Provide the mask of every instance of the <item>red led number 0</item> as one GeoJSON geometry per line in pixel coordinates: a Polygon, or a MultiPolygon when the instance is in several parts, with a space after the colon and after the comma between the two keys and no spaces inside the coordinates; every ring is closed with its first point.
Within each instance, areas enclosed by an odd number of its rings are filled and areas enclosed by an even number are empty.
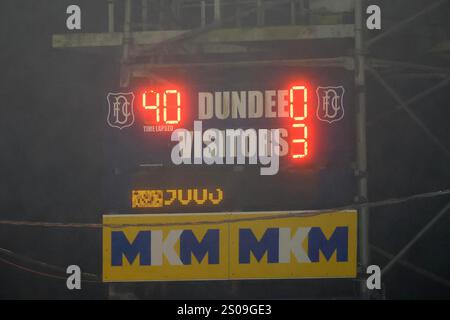
{"type": "Polygon", "coordinates": [[[303,86],[293,86],[290,90],[290,117],[293,121],[291,132],[292,136],[291,143],[292,141],[292,149],[291,153],[293,159],[298,159],[305,158],[308,154],[308,129],[307,124],[303,123],[306,119],[308,115],[307,98],[307,88],[303,86]]]}
{"type": "Polygon", "coordinates": [[[142,100],[144,110],[155,110],[155,122],[159,123],[161,119],[161,112],[164,124],[178,124],[181,119],[181,93],[177,90],[164,90],[162,96],[162,100],[160,92],[152,90],[144,92],[142,100]],[[161,101],[162,103],[162,113],[161,110],[161,101]]]}

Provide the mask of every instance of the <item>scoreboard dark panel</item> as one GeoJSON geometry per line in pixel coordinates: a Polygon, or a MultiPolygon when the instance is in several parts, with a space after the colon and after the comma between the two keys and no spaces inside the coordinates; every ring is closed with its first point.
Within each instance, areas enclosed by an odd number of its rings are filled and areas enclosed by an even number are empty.
{"type": "Polygon", "coordinates": [[[139,213],[189,212],[322,209],[351,203],[355,192],[354,175],[352,167],[354,156],[354,113],[352,72],[340,69],[322,68],[260,68],[240,70],[216,70],[166,73],[163,81],[135,78],[129,88],[112,90],[105,94],[105,154],[110,165],[106,181],[108,208],[111,212],[139,213]]]}

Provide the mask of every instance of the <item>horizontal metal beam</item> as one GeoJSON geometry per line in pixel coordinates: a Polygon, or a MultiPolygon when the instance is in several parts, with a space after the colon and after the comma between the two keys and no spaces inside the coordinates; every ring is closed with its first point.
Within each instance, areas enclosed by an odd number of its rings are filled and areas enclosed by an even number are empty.
{"type": "Polygon", "coordinates": [[[448,68],[436,66],[420,64],[416,63],[401,61],[389,60],[373,58],[368,61],[371,67],[376,68],[385,68],[391,70],[395,68],[399,68],[403,69],[423,71],[424,72],[429,72],[445,74],[450,74],[450,69],[448,68]]]}
{"type": "MultiPolygon", "coordinates": [[[[190,41],[197,43],[233,43],[254,42],[275,41],[298,40],[325,39],[350,38],[354,38],[354,28],[353,24],[342,24],[338,25],[322,25],[300,26],[277,26],[267,27],[218,29],[199,35],[190,41]]],[[[124,33],[74,33],[72,34],[57,34],[52,36],[52,44],[54,48],[95,47],[106,47],[119,46],[123,45],[124,33]]],[[[163,31],[151,31],[133,32],[131,36],[133,44],[138,46],[155,45],[191,32],[190,30],[165,30],[163,31]]]]}
{"type": "MultiPolygon", "coordinates": [[[[211,43],[195,44],[190,42],[185,44],[181,47],[172,47],[169,54],[174,56],[179,55],[205,54],[225,54],[242,53],[259,52],[264,51],[263,48],[232,44],[230,43],[211,43]]],[[[143,46],[133,47],[133,55],[136,57],[143,57],[148,56],[153,53],[143,46]]]]}
{"type": "Polygon", "coordinates": [[[350,57],[336,57],[334,58],[301,59],[291,60],[269,60],[251,61],[217,62],[184,63],[178,64],[134,64],[131,66],[132,70],[132,75],[138,77],[147,77],[157,70],[168,69],[184,69],[208,67],[213,68],[225,68],[236,67],[243,68],[247,67],[276,66],[303,67],[322,67],[327,68],[332,67],[348,69],[349,70],[353,68],[353,59],[350,57]]]}
{"type": "Polygon", "coordinates": [[[450,40],[445,40],[436,45],[435,47],[430,50],[430,53],[443,54],[450,55],[450,40]]]}

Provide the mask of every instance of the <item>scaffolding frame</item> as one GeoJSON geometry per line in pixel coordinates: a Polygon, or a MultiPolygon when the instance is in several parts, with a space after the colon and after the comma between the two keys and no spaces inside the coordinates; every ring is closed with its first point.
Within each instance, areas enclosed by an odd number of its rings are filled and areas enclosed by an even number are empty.
{"type": "MultiPolygon", "coordinates": [[[[411,105],[425,98],[436,91],[448,86],[450,82],[450,68],[440,67],[375,58],[369,55],[370,48],[387,37],[391,37],[425,15],[431,13],[449,1],[447,0],[436,0],[426,7],[370,39],[366,40],[365,19],[366,0],[354,0],[353,24],[338,23],[332,24],[314,24],[308,0],[195,0],[187,1],[177,0],[165,1],[163,7],[160,0],[108,0],[108,32],[93,34],[63,34],[53,35],[53,48],[96,47],[121,47],[121,60],[120,87],[126,87],[132,77],[139,76],[156,77],[162,81],[166,81],[153,72],[166,68],[192,68],[218,66],[238,66],[242,64],[256,66],[276,66],[335,67],[353,70],[356,92],[356,156],[355,175],[358,187],[355,202],[362,203],[368,201],[367,142],[367,127],[378,121],[382,121],[388,113],[371,122],[367,121],[366,91],[367,87],[366,78],[367,73],[377,82],[394,98],[398,105],[394,107],[392,112],[402,111],[410,117],[441,152],[450,160],[450,152],[448,148],[411,109],[411,105]],[[278,40],[291,41],[338,39],[354,39],[353,53],[348,56],[321,58],[273,60],[203,62],[185,63],[166,63],[160,59],[166,53],[169,46],[178,54],[191,54],[198,51],[222,55],[254,52],[249,43],[258,42],[267,43],[278,40]],[[395,67],[405,71],[414,71],[417,77],[428,76],[442,79],[436,85],[425,89],[413,97],[405,99],[385,80],[379,71],[395,67]],[[165,30],[163,25],[180,26],[180,13],[185,7],[198,8],[200,19],[198,27],[188,30],[165,30]],[[266,26],[266,14],[272,10],[278,10],[280,5],[288,5],[290,9],[289,25],[281,26],[266,26]],[[117,1],[124,2],[124,12],[123,31],[116,32],[115,14],[117,1]],[[132,2],[140,2],[142,7],[140,23],[132,24],[132,2]],[[157,24],[150,24],[149,7],[157,3],[160,7],[157,24]],[[252,14],[256,14],[256,25],[249,28],[240,29],[244,19],[252,14]],[[224,16],[223,7],[235,5],[235,13],[231,16],[224,16]],[[212,21],[208,17],[208,8],[213,10],[212,21]],[[135,57],[145,57],[147,61],[143,62],[137,61],[135,57]],[[151,25],[157,29],[151,31],[151,25]],[[133,29],[136,25],[140,30],[133,29]]],[[[361,207],[359,211],[359,253],[359,273],[361,298],[371,298],[372,294],[367,288],[365,280],[365,271],[370,262],[370,248],[374,249],[369,242],[369,207],[361,207]]],[[[405,264],[402,260],[407,251],[450,210],[450,202],[394,256],[375,247],[375,251],[382,252],[390,261],[382,271],[383,276],[398,262],[405,264]]],[[[341,22],[345,20],[342,15],[333,14],[331,20],[341,22]]],[[[437,47],[441,50],[448,46],[448,41],[437,47]]],[[[109,294],[115,294],[112,286],[109,294]]]]}

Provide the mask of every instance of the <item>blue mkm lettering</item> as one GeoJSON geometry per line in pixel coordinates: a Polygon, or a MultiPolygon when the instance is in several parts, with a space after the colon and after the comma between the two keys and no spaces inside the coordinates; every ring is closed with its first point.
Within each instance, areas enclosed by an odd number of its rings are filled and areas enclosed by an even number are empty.
{"type": "Polygon", "coordinates": [[[348,261],[348,227],[336,227],[336,228],[328,240],[322,231],[320,227],[312,227],[308,235],[308,255],[312,263],[313,262],[319,262],[320,250],[328,261],[336,250],[336,253],[337,262],[344,262],[348,261]]]}
{"type": "Polygon", "coordinates": [[[184,265],[190,265],[192,262],[192,253],[200,264],[208,253],[208,264],[219,264],[219,229],[209,229],[205,234],[202,240],[199,242],[192,230],[184,230],[180,237],[180,259],[184,265]]]}
{"type": "Polygon", "coordinates": [[[139,261],[140,265],[151,265],[151,231],[142,231],[138,233],[132,243],[129,242],[124,232],[120,231],[113,231],[111,234],[111,246],[112,250],[111,255],[111,262],[112,266],[123,266],[123,257],[124,255],[131,265],[139,254],[139,261]]]}
{"type": "Polygon", "coordinates": [[[252,253],[258,262],[259,262],[267,251],[267,263],[278,263],[279,259],[279,228],[268,228],[262,236],[260,241],[257,240],[251,229],[239,229],[239,263],[244,264],[250,263],[250,253],[252,253]]]}

